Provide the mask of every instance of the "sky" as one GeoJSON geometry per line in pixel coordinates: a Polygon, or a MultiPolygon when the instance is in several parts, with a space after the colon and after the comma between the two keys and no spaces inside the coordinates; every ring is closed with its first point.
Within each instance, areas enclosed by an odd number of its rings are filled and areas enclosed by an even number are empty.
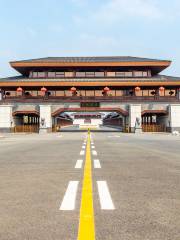
{"type": "Polygon", "coordinates": [[[0,0],[0,77],[4,77],[18,75],[9,65],[9,61],[46,57],[73,56],[132,56],[171,60],[173,61],[171,67],[162,73],[175,76],[180,76],[180,0],[78,0],[0,0]]]}

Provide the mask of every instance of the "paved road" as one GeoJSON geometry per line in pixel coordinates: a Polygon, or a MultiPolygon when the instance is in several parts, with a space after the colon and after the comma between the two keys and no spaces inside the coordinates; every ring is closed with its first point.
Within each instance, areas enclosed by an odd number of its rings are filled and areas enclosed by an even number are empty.
{"type": "MultiPolygon", "coordinates": [[[[94,225],[97,240],[169,240],[180,240],[180,137],[162,134],[147,134],[137,135],[105,132],[107,133],[91,133],[91,160],[92,172],[94,215],[94,225]]],[[[82,184],[84,180],[85,164],[87,163],[85,147],[88,145],[84,143],[87,134],[79,132],[75,133],[63,133],[40,135],[7,135],[0,140],[0,239],[5,240],[77,240],[80,216],[82,184]]]]}

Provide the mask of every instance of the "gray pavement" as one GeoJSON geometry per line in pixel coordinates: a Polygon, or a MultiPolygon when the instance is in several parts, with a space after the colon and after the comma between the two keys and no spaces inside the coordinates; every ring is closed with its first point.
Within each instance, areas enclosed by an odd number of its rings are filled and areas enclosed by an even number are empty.
{"type": "MultiPolygon", "coordinates": [[[[93,169],[93,188],[95,219],[96,239],[111,240],[180,240],[180,137],[173,136],[166,134],[146,134],[138,135],[109,132],[99,132],[92,135],[97,156],[92,156],[92,161],[99,158],[101,165],[101,169],[93,169]],[[110,194],[115,207],[115,210],[102,210],[100,204],[96,181],[100,180],[107,182],[110,194]]],[[[42,135],[34,134],[6,134],[0,140],[0,240],[58,240],[70,240],[77,239],[81,193],[82,187],[83,169],[74,169],[77,159],[85,159],[85,156],[79,156],[85,134],[80,132],[62,132],[53,134],[42,135]],[[60,211],[59,208],[67,188],[69,181],[79,181],[75,210],[69,211],[60,211]]]]}
{"type": "MultiPolygon", "coordinates": [[[[61,128],[60,131],[61,132],[86,132],[87,130],[85,127],[84,129],[79,127],[79,125],[73,125],[71,126],[66,126],[61,128]]],[[[100,126],[99,128],[91,130],[91,131],[96,132],[122,132],[122,128],[114,127],[104,126],[100,126]]]]}

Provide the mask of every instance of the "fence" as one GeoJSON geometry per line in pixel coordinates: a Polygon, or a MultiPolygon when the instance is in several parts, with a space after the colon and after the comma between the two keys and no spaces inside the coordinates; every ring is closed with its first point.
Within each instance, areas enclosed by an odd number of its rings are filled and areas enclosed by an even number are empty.
{"type": "Polygon", "coordinates": [[[18,133],[22,132],[29,133],[38,133],[39,131],[39,125],[35,124],[37,125],[19,125],[14,127],[13,130],[14,133],[18,133]]]}
{"type": "Polygon", "coordinates": [[[142,127],[143,132],[166,132],[166,128],[165,125],[150,124],[143,124],[142,127]]]}

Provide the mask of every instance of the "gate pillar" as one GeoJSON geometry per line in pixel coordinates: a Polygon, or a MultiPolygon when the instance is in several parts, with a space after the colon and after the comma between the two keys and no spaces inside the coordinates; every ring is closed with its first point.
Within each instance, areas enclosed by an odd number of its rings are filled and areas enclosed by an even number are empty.
{"type": "Polygon", "coordinates": [[[14,106],[10,105],[0,105],[0,132],[11,132],[11,128],[13,127],[13,122],[12,111],[12,107],[14,106]]]}
{"type": "Polygon", "coordinates": [[[180,133],[180,104],[173,104],[169,106],[169,120],[170,130],[171,132],[175,131],[179,131],[180,133]]]}
{"type": "Polygon", "coordinates": [[[140,104],[133,104],[129,105],[129,122],[130,132],[135,133],[141,133],[142,131],[142,127],[141,106],[140,104]]]}
{"type": "Polygon", "coordinates": [[[52,124],[51,109],[51,105],[42,105],[38,106],[40,107],[40,113],[39,126],[40,124],[39,129],[39,133],[47,133],[52,131],[52,124]]]}

